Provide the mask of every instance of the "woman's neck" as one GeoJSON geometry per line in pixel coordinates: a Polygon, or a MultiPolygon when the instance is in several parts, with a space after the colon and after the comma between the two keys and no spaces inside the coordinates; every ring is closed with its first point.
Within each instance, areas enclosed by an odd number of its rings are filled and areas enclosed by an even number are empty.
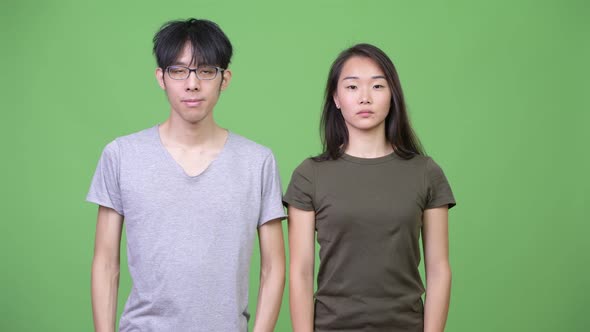
{"type": "Polygon", "coordinates": [[[348,128],[349,136],[349,141],[345,151],[346,154],[356,157],[365,158],[377,158],[391,154],[394,150],[391,144],[387,140],[385,136],[385,130],[384,126],[380,126],[371,130],[359,130],[355,128],[348,128]]]}

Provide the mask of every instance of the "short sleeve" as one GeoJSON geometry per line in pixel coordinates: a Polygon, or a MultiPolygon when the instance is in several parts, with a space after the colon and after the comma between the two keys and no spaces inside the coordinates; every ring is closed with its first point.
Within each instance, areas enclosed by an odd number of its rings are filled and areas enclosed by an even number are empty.
{"type": "Polygon", "coordinates": [[[284,205],[286,206],[290,205],[296,208],[307,211],[313,211],[314,209],[313,201],[314,191],[314,171],[313,160],[307,159],[300,164],[293,172],[291,179],[283,200],[284,205]]]}
{"type": "Polygon", "coordinates": [[[119,179],[120,159],[119,147],[115,140],[107,145],[104,149],[93,177],[89,191],[86,197],[86,201],[113,209],[121,215],[124,215],[121,197],[121,192],[119,179]]]}
{"type": "Polygon", "coordinates": [[[426,168],[425,180],[426,184],[426,192],[427,190],[425,209],[440,207],[447,205],[449,209],[456,205],[456,203],[451,188],[443,171],[431,158],[428,158],[426,168]]]}
{"type": "Polygon", "coordinates": [[[273,154],[271,152],[266,158],[263,164],[262,175],[262,185],[261,210],[258,222],[258,228],[269,221],[276,219],[284,219],[286,216],[281,202],[282,190],[280,178],[275,159],[273,154]]]}

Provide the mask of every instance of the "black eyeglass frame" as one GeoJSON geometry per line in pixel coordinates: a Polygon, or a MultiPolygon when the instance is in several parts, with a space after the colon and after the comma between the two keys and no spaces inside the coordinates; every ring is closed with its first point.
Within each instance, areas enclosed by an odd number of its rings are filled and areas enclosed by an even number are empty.
{"type": "Polygon", "coordinates": [[[196,77],[200,80],[213,80],[217,77],[219,73],[223,73],[226,69],[216,66],[211,66],[209,65],[197,67],[193,69],[190,68],[185,66],[175,65],[173,66],[168,66],[165,71],[168,75],[169,78],[175,80],[185,80],[189,78],[191,73],[194,72],[196,77]],[[198,70],[203,68],[204,67],[213,68],[216,70],[215,75],[211,78],[203,78],[199,77],[198,70]],[[185,78],[173,78],[171,74],[170,75],[170,70],[176,68],[180,68],[188,70],[188,73],[185,78]]]}

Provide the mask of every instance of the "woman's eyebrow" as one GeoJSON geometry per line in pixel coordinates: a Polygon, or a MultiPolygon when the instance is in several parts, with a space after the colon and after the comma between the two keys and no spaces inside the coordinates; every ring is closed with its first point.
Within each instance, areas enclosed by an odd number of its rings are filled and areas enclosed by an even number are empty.
{"type": "MultiPolygon", "coordinates": [[[[385,76],[381,75],[375,75],[377,76],[372,76],[371,79],[386,79],[385,76]]],[[[359,77],[355,76],[348,76],[342,79],[342,80],[359,79],[359,77]]]]}

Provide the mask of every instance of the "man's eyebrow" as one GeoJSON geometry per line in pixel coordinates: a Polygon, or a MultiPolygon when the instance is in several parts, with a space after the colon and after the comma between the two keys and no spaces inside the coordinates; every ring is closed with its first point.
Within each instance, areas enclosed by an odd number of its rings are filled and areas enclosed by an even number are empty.
{"type": "Polygon", "coordinates": [[[189,66],[185,63],[180,61],[176,61],[172,63],[171,66],[189,66]]]}

